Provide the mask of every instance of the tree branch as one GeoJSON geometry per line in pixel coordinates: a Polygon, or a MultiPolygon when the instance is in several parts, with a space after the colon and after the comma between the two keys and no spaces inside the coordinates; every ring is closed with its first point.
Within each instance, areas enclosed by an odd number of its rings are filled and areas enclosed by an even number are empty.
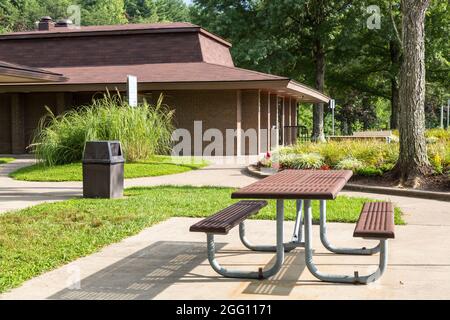
{"type": "Polygon", "coordinates": [[[393,26],[394,30],[397,40],[401,46],[402,48],[403,46],[402,40],[397,27],[393,14],[392,1],[389,1],[389,8],[391,21],[393,26]]]}

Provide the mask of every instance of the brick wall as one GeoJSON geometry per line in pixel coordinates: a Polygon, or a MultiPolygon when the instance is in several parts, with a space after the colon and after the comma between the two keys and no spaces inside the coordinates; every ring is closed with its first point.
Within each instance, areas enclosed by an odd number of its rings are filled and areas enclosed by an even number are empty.
{"type": "Polygon", "coordinates": [[[261,145],[260,152],[263,153],[267,152],[269,150],[268,145],[269,147],[269,132],[270,126],[268,122],[269,122],[269,113],[270,111],[268,107],[269,99],[268,93],[266,92],[261,92],[261,126],[261,139],[260,143],[261,145]]]}
{"type": "MultiPolygon", "coordinates": [[[[205,90],[201,91],[164,91],[164,103],[175,111],[175,127],[189,130],[193,139],[194,135],[194,121],[203,120],[203,133],[207,130],[212,128],[219,129],[223,134],[224,139],[223,144],[224,152],[226,151],[225,138],[226,129],[236,129],[237,109],[237,90],[205,90]]],[[[24,114],[22,127],[23,131],[23,148],[31,143],[40,119],[47,113],[45,106],[47,106],[56,114],[70,108],[89,103],[95,93],[39,93],[19,94],[24,114]]],[[[12,120],[10,95],[2,94],[0,98],[0,153],[11,153],[12,138],[11,133],[11,126],[12,120]]],[[[242,129],[246,130],[251,128],[258,129],[258,90],[242,90],[242,129]]],[[[155,103],[161,92],[145,92],[145,96],[149,102],[155,103]]],[[[262,112],[261,123],[267,123],[267,114],[262,112]]],[[[261,94],[263,109],[267,110],[267,102],[261,94]]],[[[205,140],[202,145],[202,150],[211,143],[205,140]]],[[[245,148],[245,155],[249,152],[248,141],[245,148]]],[[[236,139],[233,139],[234,143],[234,155],[236,152],[236,139]]],[[[271,99],[275,105],[275,95],[271,99]]],[[[192,152],[195,146],[191,144],[192,152]]],[[[20,148],[20,143],[16,143],[20,148]]]]}
{"type": "Polygon", "coordinates": [[[31,143],[37,127],[40,120],[47,112],[45,106],[49,107],[53,113],[57,114],[57,95],[54,93],[32,93],[28,94],[23,94],[24,103],[25,107],[25,143],[27,146],[31,143]]]}
{"type": "MultiPolygon", "coordinates": [[[[236,123],[237,115],[236,108],[237,94],[236,90],[206,90],[202,91],[167,91],[163,92],[164,96],[164,103],[175,111],[175,124],[177,128],[183,128],[190,131],[192,139],[194,139],[194,121],[203,121],[203,133],[207,130],[212,128],[219,129],[223,134],[224,139],[223,144],[223,149],[226,153],[225,144],[225,133],[226,129],[236,129],[236,123]]],[[[159,96],[160,92],[151,92],[148,100],[154,103],[159,96]]],[[[202,150],[212,142],[205,141],[202,146],[202,150]]],[[[191,147],[194,152],[194,144],[192,143],[191,147]]],[[[233,145],[236,146],[236,140],[233,145]]]]}
{"type": "MultiPolygon", "coordinates": [[[[245,132],[250,129],[255,129],[256,133],[256,138],[258,133],[258,98],[259,90],[242,90],[242,130],[245,132]]],[[[242,154],[249,155],[253,155],[258,154],[258,141],[254,139],[254,135],[248,132],[249,136],[246,137],[242,136],[242,154]]]]}
{"type": "Polygon", "coordinates": [[[11,152],[14,154],[21,154],[25,153],[26,149],[25,138],[25,131],[24,127],[25,123],[25,110],[24,99],[22,95],[18,94],[13,94],[11,97],[11,152]]]}
{"type": "Polygon", "coordinates": [[[0,43],[0,60],[21,64],[33,67],[55,67],[78,66],[113,65],[180,62],[198,62],[202,60],[198,33],[191,33],[153,34],[96,36],[36,39],[3,39],[0,43]]]}

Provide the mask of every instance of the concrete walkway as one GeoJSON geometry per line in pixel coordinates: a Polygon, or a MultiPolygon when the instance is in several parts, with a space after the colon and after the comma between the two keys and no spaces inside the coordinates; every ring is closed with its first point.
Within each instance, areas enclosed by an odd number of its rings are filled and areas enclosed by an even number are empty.
{"type": "MultiPolygon", "coordinates": [[[[9,174],[23,167],[30,166],[36,162],[32,159],[26,158],[17,160],[8,164],[0,165],[0,213],[12,210],[25,208],[34,205],[45,202],[54,202],[82,196],[82,182],[33,182],[19,181],[9,178],[9,174]]],[[[187,172],[178,174],[156,177],[129,179],[125,179],[125,187],[168,185],[184,185],[207,186],[242,187],[257,180],[253,177],[247,176],[243,174],[244,166],[238,163],[222,163],[218,161],[209,166],[200,170],[194,170],[187,172]]]]}
{"type": "MultiPolygon", "coordinates": [[[[450,299],[450,226],[397,226],[395,241],[390,241],[389,267],[381,280],[368,286],[325,283],[314,278],[305,267],[303,249],[298,249],[286,255],[284,267],[273,279],[261,281],[255,281],[222,278],[211,269],[206,258],[205,235],[189,232],[189,226],[199,220],[186,218],[172,218],[123,241],[109,246],[97,253],[77,260],[65,266],[30,280],[21,287],[1,295],[2,299],[291,299],[450,299]],[[76,279],[81,279],[81,283],[77,285],[76,279]]],[[[274,255],[269,253],[251,253],[240,245],[236,227],[229,235],[217,237],[217,242],[220,249],[219,260],[225,267],[256,271],[260,267],[267,267],[274,263],[274,255]]],[[[379,256],[355,256],[335,255],[328,252],[320,245],[318,226],[314,226],[315,261],[319,268],[326,272],[352,274],[356,269],[362,274],[374,271],[379,256]]],[[[329,223],[329,237],[335,244],[344,246],[373,245],[373,241],[352,238],[353,224],[329,223]]],[[[275,243],[274,221],[253,221],[248,222],[247,228],[252,241],[260,243],[275,243]]],[[[293,222],[286,222],[286,230],[292,230],[293,222]]]]}
{"type": "MultiPolygon", "coordinates": [[[[316,281],[305,268],[303,250],[299,249],[287,255],[284,269],[274,279],[263,281],[244,281],[222,278],[215,274],[206,262],[205,235],[188,232],[189,226],[199,220],[186,218],[174,218],[143,231],[139,234],[107,247],[99,252],[32,279],[20,287],[0,296],[4,299],[209,299],[212,291],[217,299],[394,299],[450,299],[450,202],[351,192],[342,192],[346,195],[391,200],[403,209],[408,225],[397,227],[396,238],[391,243],[389,267],[384,277],[377,283],[365,286],[331,284],[316,281]],[[80,289],[71,288],[72,281],[78,277],[82,280],[80,289]],[[194,284],[197,290],[192,290],[194,284]]],[[[30,164],[30,160],[19,160],[3,167],[0,176],[0,211],[24,207],[46,201],[56,201],[81,195],[81,183],[36,183],[13,181],[6,174],[16,167],[30,164]]],[[[171,184],[192,185],[212,185],[238,187],[252,183],[256,179],[242,174],[243,165],[226,165],[214,164],[204,169],[170,176],[127,180],[126,186],[171,184]]],[[[223,252],[220,256],[224,266],[253,269],[273,263],[273,254],[248,253],[239,242],[235,229],[228,237],[218,237],[219,246],[223,252]]],[[[358,269],[361,274],[375,268],[378,257],[339,256],[328,253],[320,244],[318,237],[318,226],[313,226],[317,265],[325,271],[350,273],[358,269]]],[[[368,241],[352,238],[353,225],[329,223],[330,240],[341,246],[363,244],[371,245],[368,241]]],[[[254,242],[273,243],[275,238],[274,221],[250,221],[248,225],[249,235],[254,242]]],[[[286,222],[287,231],[292,229],[292,222],[286,222]]]]}

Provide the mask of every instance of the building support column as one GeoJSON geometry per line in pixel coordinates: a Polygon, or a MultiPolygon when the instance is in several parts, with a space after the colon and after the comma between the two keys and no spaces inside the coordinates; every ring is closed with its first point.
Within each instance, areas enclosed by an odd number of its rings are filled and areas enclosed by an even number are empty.
{"type": "Polygon", "coordinates": [[[242,143],[241,138],[242,140],[242,92],[241,90],[237,90],[237,105],[236,112],[237,110],[237,115],[236,122],[237,120],[236,127],[237,130],[236,135],[236,155],[238,156],[242,155],[242,151],[241,149],[242,143]]]}
{"type": "Polygon", "coordinates": [[[25,108],[22,96],[18,94],[13,94],[11,97],[11,148],[12,154],[22,154],[26,152],[25,135],[25,108]]]}
{"type": "Polygon", "coordinates": [[[283,95],[282,108],[282,119],[281,123],[282,141],[282,146],[285,146],[286,144],[286,140],[285,129],[286,121],[285,104],[285,98],[283,95]]]}
{"type": "Polygon", "coordinates": [[[262,145],[261,136],[261,90],[258,90],[258,110],[257,115],[258,119],[257,124],[258,125],[257,132],[257,141],[258,139],[257,151],[258,157],[261,152],[262,148],[261,143],[262,145]]]}
{"type": "Polygon", "coordinates": [[[271,151],[271,95],[270,91],[268,91],[267,116],[267,150],[268,152],[271,151]]]}
{"type": "Polygon", "coordinates": [[[66,110],[68,110],[72,103],[72,100],[73,98],[71,93],[57,93],[56,96],[56,111],[57,115],[63,114],[66,110]]]}
{"type": "MultiPolygon", "coordinates": [[[[298,126],[297,119],[297,101],[295,98],[293,101],[293,108],[292,112],[293,120],[292,118],[293,124],[294,126],[298,126]]],[[[293,131],[294,134],[293,139],[293,140],[294,145],[297,141],[298,132],[299,128],[295,128],[293,131]]]]}
{"type": "Polygon", "coordinates": [[[287,130],[288,132],[288,143],[290,146],[293,142],[292,135],[293,128],[291,127],[293,126],[292,121],[292,105],[291,107],[292,101],[292,97],[289,97],[288,115],[288,123],[289,129],[287,130]]]}

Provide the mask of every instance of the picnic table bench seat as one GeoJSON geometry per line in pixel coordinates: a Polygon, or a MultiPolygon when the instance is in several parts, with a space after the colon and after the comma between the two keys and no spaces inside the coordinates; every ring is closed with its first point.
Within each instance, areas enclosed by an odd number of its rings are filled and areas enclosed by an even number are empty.
{"type": "Polygon", "coordinates": [[[201,232],[213,234],[220,234],[224,235],[237,225],[249,217],[259,212],[264,207],[268,205],[267,201],[261,200],[244,200],[238,202],[195,224],[190,227],[190,232],[201,232]]]}
{"type": "Polygon", "coordinates": [[[355,228],[353,237],[357,237],[375,239],[384,239],[395,238],[394,227],[394,209],[392,203],[386,202],[370,202],[364,204],[358,221],[355,228]]]}
{"type": "MultiPolygon", "coordinates": [[[[190,232],[199,232],[206,233],[207,239],[207,247],[208,259],[211,266],[216,272],[226,277],[237,278],[243,278],[264,279],[274,274],[277,267],[265,271],[260,267],[257,272],[234,270],[228,270],[220,265],[215,256],[216,248],[214,238],[215,235],[226,235],[233,228],[238,225],[240,238],[243,243],[247,248],[252,249],[252,245],[248,243],[245,237],[245,232],[244,221],[251,216],[257,213],[269,203],[264,200],[242,200],[218,212],[213,215],[198,222],[190,227],[190,232]]],[[[273,251],[272,247],[267,246],[264,251],[273,251]]]]}

